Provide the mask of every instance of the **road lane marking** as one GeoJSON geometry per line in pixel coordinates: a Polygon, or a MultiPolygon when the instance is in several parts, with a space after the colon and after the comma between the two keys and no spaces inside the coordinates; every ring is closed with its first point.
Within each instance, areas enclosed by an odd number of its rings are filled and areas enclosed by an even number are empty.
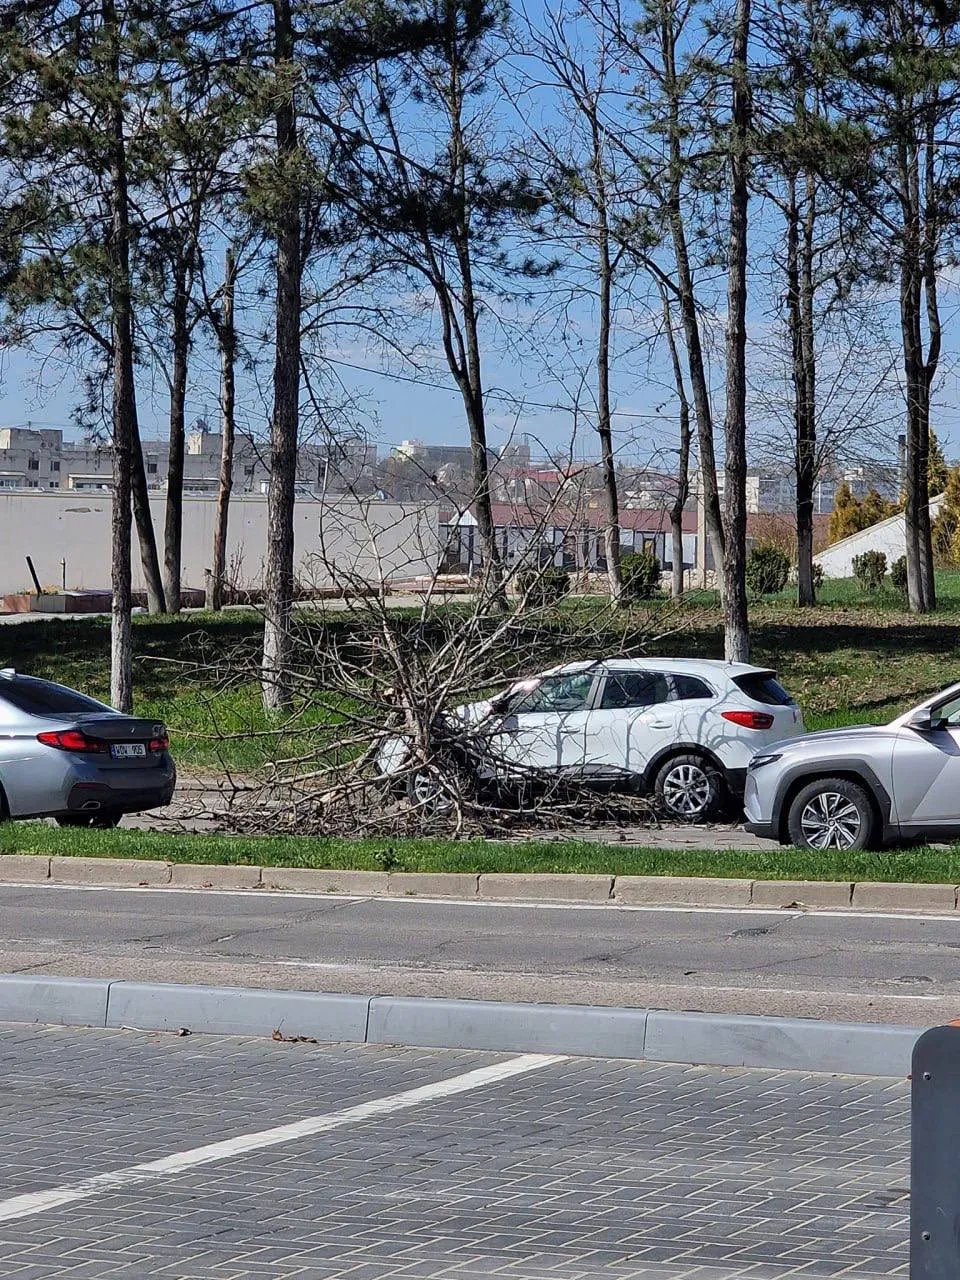
{"type": "Polygon", "coordinates": [[[396,897],[381,895],[294,891],[273,889],[222,889],[176,886],[68,885],[36,881],[32,882],[3,882],[0,891],[15,889],[84,893],[153,894],[167,895],[184,894],[206,897],[222,896],[279,900],[370,903],[410,907],[437,906],[502,909],[696,915],[736,915],[891,921],[926,922],[958,922],[960,912],[900,912],[850,908],[816,909],[787,907],[626,904],[613,899],[603,902],[552,902],[488,899],[428,898],[411,895],[396,897]]]}
{"type": "Polygon", "coordinates": [[[564,1055],[526,1054],[426,1085],[379,1098],[338,1111],[305,1118],[299,1121],[178,1152],[160,1159],[88,1177],[79,1181],[41,1191],[19,1195],[0,1201],[0,1222],[21,1219],[103,1195],[186,1173],[195,1168],[304,1138],[315,1136],[349,1125],[381,1117],[504,1081],[566,1060],[564,1055]]]}

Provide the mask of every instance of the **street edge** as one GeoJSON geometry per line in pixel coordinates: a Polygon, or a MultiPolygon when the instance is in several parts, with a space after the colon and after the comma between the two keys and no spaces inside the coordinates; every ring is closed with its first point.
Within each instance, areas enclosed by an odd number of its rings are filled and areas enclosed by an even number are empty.
{"type": "Polygon", "coordinates": [[[296,1041],[510,1052],[535,1052],[675,1064],[751,1068],[903,1078],[909,1075],[913,1045],[926,1028],[836,1023],[815,1020],[606,1007],[318,993],[23,975],[0,975],[0,1022],[262,1037],[296,1041]]]}
{"type": "Polygon", "coordinates": [[[384,897],[399,897],[554,903],[608,903],[612,905],[691,907],[743,907],[945,913],[958,912],[958,885],[932,883],[766,880],[663,876],[621,876],[573,873],[466,873],[335,870],[164,862],[160,860],[9,854],[0,854],[0,884],[50,883],[67,886],[173,887],[218,890],[251,890],[384,897]]]}

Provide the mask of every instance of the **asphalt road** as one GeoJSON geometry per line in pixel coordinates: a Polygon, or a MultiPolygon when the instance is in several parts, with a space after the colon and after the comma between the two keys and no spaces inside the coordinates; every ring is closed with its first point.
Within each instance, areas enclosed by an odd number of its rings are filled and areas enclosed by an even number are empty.
{"type": "Polygon", "coordinates": [[[612,905],[571,907],[245,892],[2,886],[0,890],[0,971],[387,994],[565,1002],[799,1016],[922,1025],[945,1022],[960,1014],[960,929],[955,918],[753,910],[636,909],[612,905]]]}
{"type": "Polygon", "coordinates": [[[199,1036],[184,1039],[127,1032],[0,1027],[0,1275],[21,1280],[403,1280],[830,1280],[874,1280],[907,1274],[908,1087],[905,1082],[560,1058],[344,1046],[321,1047],[199,1036]]]}

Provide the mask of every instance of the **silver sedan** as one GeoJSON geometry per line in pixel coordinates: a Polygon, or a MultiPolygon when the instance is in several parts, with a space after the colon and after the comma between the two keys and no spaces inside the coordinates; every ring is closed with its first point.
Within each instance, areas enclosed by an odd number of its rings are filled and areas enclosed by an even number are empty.
{"type": "Polygon", "coordinates": [[[170,753],[167,731],[161,722],[120,714],[112,708],[65,686],[5,669],[0,671],[0,816],[11,818],[54,817],[60,825],[114,827],[123,814],[140,812],[169,804],[176,784],[176,769],[170,753]]]}

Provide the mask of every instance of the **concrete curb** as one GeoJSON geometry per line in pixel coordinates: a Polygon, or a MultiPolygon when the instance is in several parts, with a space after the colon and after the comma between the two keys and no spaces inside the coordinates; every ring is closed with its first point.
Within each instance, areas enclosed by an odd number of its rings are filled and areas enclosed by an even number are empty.
{"type": "Polygon", "coordinates": [[[59,885],[202,888],[232,890],[249,889],[374,897],[438,898],[474,901],[569,903],[686,907],[751,907],[832,910],[959,913],[957,885],[923,883],[760,880],[661,876],[619,876],[566,873],[418,873],[178,863],[149,860],[9,854],[0,854],[0,883],[51,883],[59,885]]]}
{"type": "Polygon", "coordinates": [[[0,1021],[161,1031],[184,1029],[194,1032],[266,1037],[277,1031],[285,1038],[307,1037],[316,1041],[579,1055],[689,1065],[711,1065],[903,1078],[909,1075],[913,1045],[926,1028],[835,1023],[800,1019],[670,1012],[642,1009],[332,994],[12,975],[0,975],[0,1021]]]}

